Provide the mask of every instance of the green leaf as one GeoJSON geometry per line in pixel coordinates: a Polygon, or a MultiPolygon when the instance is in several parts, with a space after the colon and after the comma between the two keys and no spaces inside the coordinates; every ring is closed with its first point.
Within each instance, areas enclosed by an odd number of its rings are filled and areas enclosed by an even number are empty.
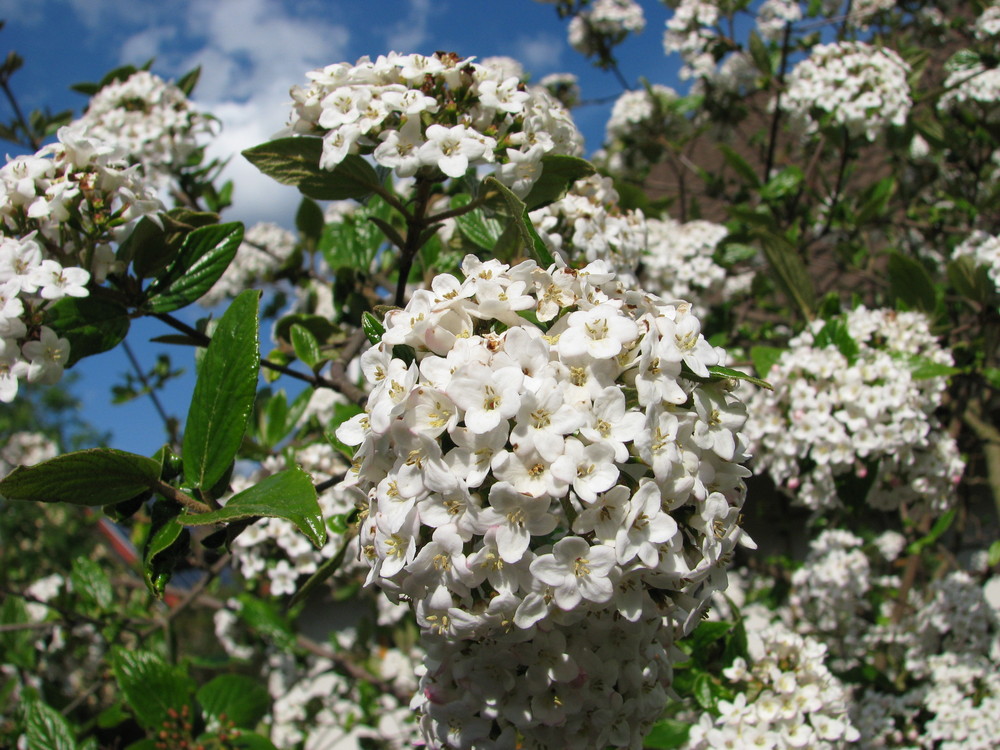
{"type": "Polygon", "coordinates": [[[257,169],[281,183],[297,187],[305,195],[316,200],[364,199],[380,186],[380,181],[375,171],[365,159],[358,155],[350,154],[332,170],[325,170],[319,166],[322,153],[322,139],[315,137],[287,137],[265,143],[241,152],[257,169]]]}
{"type": "Polygon", "coordinates": [[[890,176],[880,180],[865,190],[859,201],[859,208],[855,220],[859,225],[880,217],[884,214],[888,202],[896,190],[897,184],[894,176],[890,176]]]}
{"type": "Polygon", "coordinates": [[[25,736],[28,750],[77,750],[77,745],[73,730],[67,721],[59,712],[38,700],[27,700],[21,710],[25,736]]]}
{"type": "Polygon", "coordinates": [[[185,74],[177,81],[176,86],[183,91],[186,96],[190,97],[196,86],[199,80],[201,72],[201,66],[199,65],[185,74]]]}
{"type": "Polygon", "coordinates": [[[165,313],[184,307],[204,295],[220,278],[234,258],[243,238],[243,225],[237,222],[197,228],[186,236],[176,259],[162,276],[158,277],[147,289],[147,299],[143,306],[144,310],[154,313],[165,313]]]}
{"type": "Polygon", "coordinates": [[[219,720],[221,716],[239,728],[253,729],[270,709],[270,696],[266,688],[257,680],[244,675],[234,674],[224,674],[216,677],[199,689],[196,696],[206,718],[219,720]]]}
{"type": "Polygon", "coordinates": [[[512,232],[516,240],[515,245],[516,251],[534,258],[544,268],[552,264],[554,260],[550,252],[538,234],[530,220],[524,203],[508,188],[493,177],[488,177],[483,180],[481,189],[486,192],[487,205],[492,203],[497,211],[508,218],[509,223],[504,233],[512,232]]]}
{"type": "Polygon", "coordinates": [[[990,568],[994,567],[998,564],[1000,564],[1000,539],[992,543],[988,549],[988,564],[990,568]]]}
{"type": "Polygon", "coordinates": [[[988,305],[995,292],[995,288],[989,278],[986,266],[977,266],[973,258],[968,256],[961,256],[951,260],[947,266],[947,274],[949,281],[959,294],[981,305],[988,305]]]}
{"type": "Polygon", "coordinates": [[[760,36],[756,31],[751,31],[749,38],[749,47],[752,59],[758,70],[768,76],[772,74],[772,65],[770,55],[767,47],[760,36]]]}
{"type": "MultiPolygon", "coordinates": [[[[484,250],[492,250],[503,233],[503,226],[497,219],[486,216],[482,210],[477,208],[465,214],[460,215],[455,218],[456,225],[463,236],[478,247],[484,250]]],[[[452,208],[458,208],[467,204],[472,199],[465,194],[452,199],[451,204],[452,208]]]]}
{"type": "Polygon", "coordinates": [[[303,237],[317,243],[322,235],[325,222],[323,211],[316,202],[307,197],[303,197],[298,209],[295,219],[295,226],[303,237]]]}
{"type": "Polygon", "coordinates": [[[938,377],[949,377],[961,373],[963,370],[947,365],[935,362],[923,357],[915,356],[910,358],[909,363],[911,370],[911,377],[915,380],[923,380],[938,377]]]}
{"type": "Polygon", "coordinates": [[[170,708],[179,711],[186,705],[190,706],[195,684],[182,668],[171,666],[155,653],[144,649],[128,649],[116,646],[112,652],[111,664],[117,683],[139,724],[148,730],[160,730],[164,721],[168,720],[170,708]]]}
{"type": "Polygon", "coordinates": [[[265,446],[273,448],[287,435],[288,430],[286,429],[288,413],[287,397],[284,390],[280,390],[269,397],[263,410],[259,410],[259,430],[261,439],[265,446]]]}
{"type": "Polygon", "coordinates": [[[831,318],[823,327],[814,338],[814,346],[819,349],[832,345],[852,364],[856,361],[859,351],[859,346],[850,335],[847,325],[841,318],[831,318]]]}
{"type": "Polygon", "coordinates": [[[1000,369],[996,368],[984,368],[981,374],[990,386],[996,390],[1000,390],[1000,369]]]}
{"type": "Polygon", "coordinates": [[[692,653],[697,653],[703,650],[716,641],[724,637],[731,632],[733,628],[733,624],[729,622],[709,621],[703,621],[697,627],[693,633],[689,637],[692,644],[692,653]]]}
{"type": "Polygon", "coordinates": [[[773,390],[772,386],[764,380],[747,374],[735,369],[717,365],[707,367],[714,380],[716,378],[724,378],[742,380],[749,382],[759,387],[769,390],[773,390]]]}
{"type": "Polygon", "coordinates": [[[699,671],[694,678],[692,695],[699,706],[706,710],[713,710],[716,704],[711,675],[705,672],[699,671]]]}
{"type": "Polygon", "coordinates": [[[275,338],[293,343],[291,332],[293,326],[298,325],[305,329],[319,342],[327,342],[337,332],[337,328],[327,317],[302,313],[294,313],[282,317],[276,323],[274,329],[275,338]]]}
{"type": "Polygon", "coordinates": [[[248,626],[273,642],[278,649],[289,650],[293,648],[296,641],[291,625],[286,617],[281,614],[271,602],[256,597],[249,594],[243,594],[237,597],[242,606],[236,613],[248,626]]]}
{"type": "Polygon", "coordinates": [[[223,508],[206,513],[180,516],[183,524],[197,526],[257,517],[270,517],[283,518],[292,522],[304,533],[317,548],[325,546],[327,535],[315,489],[309,476],[298,467],[269,476],[256,485],[232,497],[223,508]]]}
{"type": "Polygon", "coordinates": [[[782,199],[798,191],[804,179],[804,173],[799,167],[792,165],[775,174],[766,184],[761,187],[759,193],[762,198],[769,201],[782,199]]]}
{"type": "Polygon", "coordinates": [[[311,368],[314,368],[323,361],[323,358],[316,338],[308,329],[301,325],[293,324],[290,331],[291,335],[291,339],[296,356],[306,365],[311,368]]]}
{"type": "Polygon", "coordinates": [[[114,449],[89,449],[62,455],[29,467],[18,467],[0,482],[0,495],[11,500],[25,500],[41,502],[63,502],[91,506],[98,506],[127,500],[155,486],[159,479],[160,463],[146,457],[114,449]]]}
{"type": "Polygon", "coordinates": [[[956,516],[956,509],[951,509],[938,518],[929,532],[922,538],[908,545],[907,550],[907,554],[912,555],[916,555],[935,543],[950,527],[956,516]]]}
{"type": "Polygon", "coordinates": [[[717,147],[727,164],[735,170],[751,188],[760,188],[762,184],[760,179],[747,161],[729,146],[721,142],[717,147]]]}
{"type": "Polygon", "coordinates": [[[591,163],[581,158],[565,155],[548,154],[541,158],[542,173],[523,200],[529,212],[549,204],[563,197],[571,186],[579,179],[587,177],[595,173],[596,169],[591,163]]]}
{"type": "Polygon", "coordinates": [[[759,377],[766,378],[768,373],[774,364],[778,361],[785,350],[777,347],[761,346],[756,346],[751,348],[750,353],[750,358],[759,377]]]}
{"type": "Polygon", "coordinates": [[[381,321],[369,312],[365,311],[362,315],[362,328],[369,340],[373,345],[377,345],[386,331],[381,321]]]}
{"type": "Polygon", "coordinates": [[[761,230],[754,233],[759,237],[763,251],[784,292],[796,305],[805,318],[811,318],[815,303],[815,294],[810,276],[803,260],[793,245],[784,237],[768,231],[761,230]]]}
{"type": "MultiPolygon", "coordinates": [[[[151,530],[145,546],[143,558],[143,573],[145,582],[151,594],[158,599],[162,598],[180,553],[187,550],[189,545],[189,534],[177,520],[175,516],[167,518],[159,518],[151,530]]],[[[158,515],[163,514],[162,504],[158,504],[158,515]]]]}
{"type": "Polygon", "coordinates": [[[126,337],[130,324],[127,309],[118,302],[94,295],[83,298],[63,297],[45,311],[45,322],[60,336],[66,338],[70,344],[70,354],[65,366],[70,367],[82,358],[112,349],[126,337]]]}
{"type": "Polygon", "coordinates": [[[919,261],[899,253],[890,253],[888,261],[890,291],[894,298],[903,302],[908,309],[933,314],[937,307],[938,296],[936,287],[928,272],[919,261]]]}
{"type": "Polygon", "coordinates": [[[690,731],[691,725],[674,719],[663,719],[653,726],[643,743],[643,748],[651,748],[655,750],[671,750],[684,747],[688,740],[690,731]]]}
{"type": "Polygon", "coordinates": [[[102,612],[108,610],[112,605],[114,598],[111,582],[105,571],[98,562],[85,557],[79,557],[73,560],[70,578],[73,592],[80,597],[83,604],[92,612],[102,612]]]}
{"type": "MultiPolygon", "coordinates": [[[[13,629],[6,631],[0,630],[0,652],[5,662],[21,668],[30,672],[35,670],[39,653],[36,646],[37,632],[30,629],[13,629]]],[[[26,624],[32,621],[28,614],[24,600],[19,596],[6,595],[0,605],[0,625],[19,625],[26,624]]]]}
{"type": "Polygon", "coordinates": [[[188,485],[205,489],[212,487],[224,474],[238,451],[252,414],[260,365],[258,333],[258,305],[260,294],[257,290],[246,290],[237,297],[220,319],[201,364],[186,422],[183,443],[184,476],[188,485]]]}

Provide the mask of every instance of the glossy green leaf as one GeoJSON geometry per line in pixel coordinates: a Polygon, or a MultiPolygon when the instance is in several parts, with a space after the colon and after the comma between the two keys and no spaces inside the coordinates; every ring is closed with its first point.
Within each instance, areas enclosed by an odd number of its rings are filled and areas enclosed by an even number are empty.
{"type": "Polygon", "coordinates": [[[728,145],[720,143],[717,147],[728,165],[732,167],[743,179],[749,187],[756,188],[762,187],[760,179],[748,162],[728,145]]]}
{"type": "Polygon", "coordinates": [[[293,343],[291,332],[292,327],[296,325],[303,327],[319,342],[326,342],[339,330],[327,317],[302,313],[294,313],[281,317],[274,326],[274,335],[276,339],[293,343]]]}
{"type": "Polygon", "coordinates": [[[918,554],[935,543],[951,526],[956,516],[956,510],[952,509],[947,511],[937,519],[929,532],[923,537],[908,545],[907,550],[907,554],[914,555],[918,554]]]}
{"type": "Polygon", "coordinates": [[[254,486],[231,497],[223,508],[208,513],[181,516],[180,520],[186,525],[204,525],[256,517],[274,517],[288,519],[303,532],[318,549],[326,543],[327,535],[315,488],[308,474],[297,467],[269,476],[254,486]]]}
{"type": "Polygon", "coordinates": [[[698,625],[694,631],[689,637],[692,644],[692,652],[696,653],[703,650],[716,641],[724,637],[732,631],[733,627],[732,623],[728,622],[712,621],[703,621],[698,625]]]}
{"type": "Polygon", "coordinates": [[[59,712],[38,700],[27,700],[21,708],[22,720],[24,724],[24,737],[27,743],[28,750],[77,750],[77,745],[73,730],[67,721],[59,712]]]}
{"type": "Polygon", "coordinates": [[[223,716],[227,722],[232,722],[238,728],[253,729],[270,708],[270,696],[266,688],[257,680],[245,675],[233,674],[224,674],[216,677],[199,689],[196,696],[206,718],[218,720],[223,716]]]}
{"type": "MultiPolygon", "coordinates": [[[[0,630],[0,652],[5,662],[30,672],[35,669],[39,653],[35,644],[38,638],[38,632],[30,629],[0,630]]],[[[7,595],[0,604],[0,625],[20,625],[32,622],[33,618],[29,617],[24,598],[7,595]]]]}
{"type": "Polygon", "coordinates": [[[772,386],[764,380],[747,374],[735,369],[722,366],[709,366],[708,369],[711,375],[717,378],[726,378],[747,381],[759,387],[769,390],[773,390],[772,386]]]}
{"type": "Polygon", "coordinates": [[[375,171],[363,157],[350,153],[334,170],[325,170],[319,166],[322,153],[322,139],[315,137],[288,137],[271,141],[241,152],[257,169],[281,183],[297,187],[303,194],[316,200],[364,199],[380,186],[380,181],[375,171]]]}
{"type": "Polygon", "coordinates": [[[785,350],[777,347],[761,346],[756,346],[751,348],[750,353],[750,358],[753,364],[755,370],[759,377],[766,378],[768,373],[773,365],[778,361],[785,350]]]}
{"type": "Polygon", "coordinates": [[[688,740],[690,731],[691,725],[674,719],[664,719],[654,725],[644,740],[643,747],[658,750],[671,750],[684,747],[688,740]]]}
{"type": "Polygon", "coordinates": [[[925,267],[916,259],[897,253],[890,253],[888,261],[888,269],[890,290],[894,298],[904,303],[908,309],[933,314],[937,306],[937,291],[934,283],[925,267]]]}
{"type": "Polygon", "coordinates": [[[175,518],[158,519],[151,530],[144,549],[143,560],[143,572],[145,583],[155,598],[162,598],[180,553],[189,549],[188,533],[175,518]]]}
{"type": "Polygon", "coordinates": [[[859,352],[859,346],[850,335],[846,322],[840,318],[831,318],[817,334],[814,340],[814,346],[820,350],[828,346],[834,346],[847,359],[849,364],[853,364],[856,360],[859,352]]]}
{"type": "Polygon", "coordinates": [[[307,239],[317,242],[322,235],[325,222],[323,211],[315,201],[307,197],[303,197],[296,214],[295,225],[300,234],[307,239]]]}
{"type": "Polygon", "coordinates": [[[783,291],[796,305],[805,318],[811,318],[815,305],[815,294],[811,278],[804,262],[796,249],[786,238],[769,231],[760,231],[756,233],[760,240],[763,251],[783,291]]]}
{"type": "Polygon", "coordinates": [[[209,488],[221,478],[235,457],[247,428],[254,404],[260,364],[258,333],[258,306],[260,292],[248,289],[240,294],[221,317],[202,361],[185,425],[182,456],[186,483],[192,487],[209,488]]]}
{"type": "Polygon", "coordinates": [[[130,326],[127,308],[115,301],[94,295],[82,298],[63,297],[45,311],[45,321],[58,335],[67,339],[70,344],[70,352],[65,366],[70,367],[84,357],[110,350],[124,339],[130,326]]]}
{"type": "Polygon", "coordinates": [[[127,703],[139,724],[148,730],[158,730],[162,728],[162,723],[169,718],[169,709],[179,711],[186,705],[190,706],[195,684],[182,668],[167,664],[159,655],[144,649],[131,650],[116,646],[112,652],[111,661],[112,671],[127,703]]]}
{"type": "Polygon", "coordinates": [[[710,675],[704,672],[698,672],[694,679],[692,695],[699,706],[706,710],[712,710],[715,706],[715,698],[710,675]]]}
{"type": "Polygon", "coordinates": [[[238,598],[241,604],[237,614],[248,626],[273,643],[279,650],[290,650],[294,645],[296,640],[290,621],[275,606],[272,602],[249,594],[241,594],[238,598]]]}
{"type": "Polygon", "coordinates": [[[322,357],[317,339],[308,329],[301,325],[297,324],[293,324],[290,329],[291,339],[295,353],[299,360],[309,367],[313,368],[322,361],[322,357]]]}
{"type": "Polygon", "coordinates": [[[191,96],[199,80],[201,72],[200,64],[182,76],[175,85],[189,97],[191,96]]]}
{"type": "Polygon", "coordinates": [[[183,307],[197,300],[212,288],[232,261],[243,239],[243,225],[238,222],[197,228],[187,235],[176,258],[163,275],[158,277],[149,287],[143,309],[153,313],[166,313],[183,307]]]}
{"type": "Polygon", "coordinates": [[[952,259],[948,264],[947,269],[948,280],[959,294],[981,305],[987,305],[996,293],[996,289],[989,277],[987,268],[983,265],[977,265],[972,257],[965,256],[952,259]]]}
{"type": "Polygon", "coordinates": [[[127,500],[156,485],[160,472],[160,463],[147,457],[114,449],[90,449],[62,455],[29,467],[18,467],[0,482],[0,495],[11,500],[25,500],[43,502],[65,502],[82,505],[98,506],[127,500]]]}
{"type": "Polygon", "coordinates": [[[911,370],[911,377],[915,380],[923,380],[938,377],[949,377],[961,373],[961,369],[940,363],[935,362],[923,357],[911,357],[909,363],[911,370]]]}
{"type": "Polygon", "coordinates": [[[767,76],[772,74],[772,66],[770,54],[764,41],[756,31],[751,31],[749,37],[749,47],[752,60],[759,71],[767,76]]]}
{"type": "MultiPolygon", "coordinates": [[[[503,232],[503,225],[497,219],[486,216],[482,209],[478,208],[456,217],[455,221],[461,235],[481,249],[492,251],[503,232]]],[[[451,204],[452,208],[458,208],[467,204],[471,199],[467,194],[452,199],[451,204]]]]}
{"type": "Polygon", "coordinates": [[[596,169],[589,161],[573,156],[549,154],[541,158],[542,173],[523,200],[529,212],[542,207],[562,198],[575,181],[589,176],[595,173],[596,169]]]}
{"type": "Polygon", "coordinates": [[[82,604],[92,612],[101,612],[109,609],[112,605],[114,598],[111,582],[107,574],[98,562],[85,557],[79,557],[73,560],[70,576],[73,591],[81,600],[82,604]]]}
{"type": "MultiPolygon", "coordinates": [[[[554,262],[552,255],[534,228],[528,216],[525,204],[508,188],[493,177],[483,179],[482,190],[486,191],[488,203],[509,222],[504,235],[512,234],[515,239],[515,254],[524,254],[537,260],[542,267],[547,267],[554,262]]],[[[503,244],[503,235],[497,244],[503,244]]]]}
{"type": "Polygon", "coordinates": [[[362,315],[362,328],[370,342],[374,345],[378,344],[386,331],[381,321],[369,312],[365,311],[362,315]]]}
{"type": "Polygon", "coordinates": [[[797,166],[793,165],[783,169],[769,179],[767,183],[760,188],[759,194],[765,200],[777,200],[786,198],[793,193],[797,192],[804,179],[804,172],[797,166]]]}

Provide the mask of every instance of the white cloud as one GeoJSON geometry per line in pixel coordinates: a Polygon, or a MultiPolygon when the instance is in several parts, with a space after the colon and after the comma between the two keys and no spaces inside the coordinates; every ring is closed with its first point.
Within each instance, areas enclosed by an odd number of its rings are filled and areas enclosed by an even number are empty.
{"type": "Polygon", "coordinates": [[[534,73],[551,72],[553,68],[558,67],[564,44],[563,39],[554,35],[545,33],[540,33],[530,37],[523,36],[518,38],[515,44],[516,56],[524,65],[526,69],[534,73]]]}
{"type": "Polygon", "coordinates": [[[408,0],[409,10],[408,16],[391,27],[385,35],[386,43],[386,49],[405,54],[419,51],[420,47],[426,42],[429,36],[428,32],[429,20],[432,10],[432,0],[408,0]]]}

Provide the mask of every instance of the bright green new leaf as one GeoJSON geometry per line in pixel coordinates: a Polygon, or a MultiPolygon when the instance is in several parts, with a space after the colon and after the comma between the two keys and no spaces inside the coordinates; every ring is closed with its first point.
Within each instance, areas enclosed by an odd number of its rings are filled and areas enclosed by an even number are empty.
{"type": "Polygon", "coordinates": [[[290,329],[291,339],[296,356],[308,367],[313,368],[322,361],[322,356],[317,339],[308,329],[301,325],[297,324],[293,324],[290,329]]]}
{"type": "Polygon", "coordinates": [[[249,594],[243,594],[237,597],[241,604],[237,614],[248,626],[272,642],[279,650],[290,650],[294,645],[296,640],[289,620],[275,606],[272,602],[249,594]]]}
{"type": "Polygon", "coordinates": [[[184,476],[188,485],[205,489],[212,487],[224,474],[238,451],[252,414],[260,365],[258,333],[258,314],[259,290],[246,290],[237,297],[220,319],[201,364],[186,422],[183,443],[184,476]]]}
{"type": "MultiPolygon", "coordinates": [[[[493,250],[503,231],[503,225],[497,219],[486,216],[482,210],[478,208],[467,213],[455,217],[456,225],[463,236],[478,247],[484,250],[493,250]]],[[[452,199],[451,208],[459,208],[468,204],[471,200],[470,196],[463,194],[452,199]]]]}
{"type": "Polygon", "coordinates": [[[318,549],[326,543],[327,535],[315,488],[309,475],[297,467],[269,476],[254,486],[231,497],[223,508],[206,513],[180,516],[179,520],[186,525],[205,525],[256,517],[272,517],[283,518],[292,522],[304,533],[318,549]]]}
{"type": "Polygon", "coordinates": [[[191,697],[195,689],[195,684],[182,668],[169,665],[158,655],[151,651],[140,649],[131,650],[117,647],[112,650],[111,665],[118,685],[139,724],[148,730],[159,730],[169,717],[169,709],[179,711],[186,705],[191,706],[191,697]]]}
{"type": "Polygon", "coordinates": [[[814,346],[819,350],[831,345],[838,349],[851,365],[856,361],[859,351],[859,346],[850,335],[847,325],[841,318],[831,318],[824,326],[815,337],[814,346]]]}
{"type": "Polygon", "coordinates": [[[977,266],[973,258],[968,256],[962,256],[953,259],[948,263],[947,270],[948,280],[959,294],[981,305],[987,305],[995,294],[995,287],[989,278],[986,266],[977,266]]]}
{"type": "Polygon", "coordinates": [[[162,597],[175,565],[179,549],[188,550],[187,532],[175,518],[170,518],[163,521],[151,531],[145,546],[143,558],[143,573],[145,582],[150,592],[158,599],[162,597]]]}
{"type": "Polygon", "coordinates": [[[908,545],[907,550],[907,554],[912,555],[918,554],[928,547],[934,544],[950,527],[956,516],[956,509],[951,509],[938,518],[929,532],[923,537],[908,545]]]}
{"type": "Polygon", "coordinates": [[[747,374],[735,369],[716,365],[707,368],[712,376],[747,381],[759,387],[769,390],[773,390],[772,386],[764,380],[747,374]]]}
{"type": "Polygon", "coordinates": [[[245,675],[233,674],[223,674],[216,677],[199,689],[196,696],[206,718],[218,720],[223,714],[227,721],[232,721],[237,728],[253,729],[270,708],[270,696],[266,688],[257,680],[245,675]]]}
{"type": "Polygon", "coordinates": [[[760,190],[760,196],[765,200],[776,200],[785,198],[798,190],[804,179],[804,173],[799,167],[792,165],[775,174],[760,190]]]}
{"type": "Polygon", "coordinates": [[[67,339],[70,344],[70,355],[66,363],[68,368],[84,357],[110,350],[124,339],[130,327],[128,310],[118,302],[94,295],[82,298],[63,297],[45,311],[46,322],[58,335],[67,339]]]}
{"type": "Polygon", "coordinates": [[[523,200],[529,212],[561,199],[576,180],[587,177],[595,173],[596,169],[589,161],[573,156],[549,154],[541,158],[542,173],[523,200]]]}
{"type": "Polygon", "coordinates": [[[241,152],[257,169],[281,183],[297,187],[303,194],[316,200],[364,199],[380,186],[380,181],[376,172],[364,158],[355,154],[349,154],[332,170],[325,170],[319,166],[322,153],[322,139],[315,137],[287,137],[268,142],[241,152]]]}
{"type": "Polygon", "coordinates": [[[691,725],[674,719],[665,719],[656,723],[644,740],[643,747],[658,750],[670,750],[683,747],[688,741],[691,725]]]}
{"type": "Polygon", "coordinates": [[[77,750],[77,745],[73,731],[66,719],[57,711],[39,700],[33,699],[25,702],[21,707],[22,719],[24,726],[24,736],[27,742],[27,750],[77,750]]]}
{"type": "Polygon", "coordinates": [[[233,259],[243,239],[243,225],[237,222],[203,227],[194,230],[187,235],[176,259],[170,265],[164,275],[157,278],[148,288],[143,309],[153,313],[166,313],[183,307],[195,301],[208,292],[225,271],[233,259]]]}
{"type": "Polygon", "coordinates": [[[369,312],[365,311],[362,315],[362,328],[370,342],[374,345],[378,344],[386,331],[381,321],[369,312]]]}
{"type": "Polygon", "coordinates": [[[63,502],[91,506],[98,506],[127,500],[155,486],[159,479],[160,463],[147,457],[114,449],[90,449],[66,454],[28,467],[18,467],[0,482],[0,495],[11,500],[24,500],[42,502],[63,502]]]}
{"type": "Polygon", "coordinates": [[[936,286],[925,267],[916,259],[897,253],[890,253],[888,261],[888,268],[890,287],[893,297],[905,304],[908,309],[933,314],[937,306],[938,295],[936,286]]]}

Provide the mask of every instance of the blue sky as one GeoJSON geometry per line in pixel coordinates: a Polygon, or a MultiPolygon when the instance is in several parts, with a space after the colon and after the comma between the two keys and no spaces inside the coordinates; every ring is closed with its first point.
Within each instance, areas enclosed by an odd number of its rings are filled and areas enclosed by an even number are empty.
{"type": "MultiPolygon", "coordinates": [[[[295,191],[262,177],[237,154],[243,149],[265,141],[286,123],[290,86],[305,83],[305,71],[327,64],[390,51],[430,53],[441,49],[479,58],[503,54],[520,60],[535,79],[552,72],[572,72],[580,77],[584,100],[614,96],[622,90],[613,77],[592,67],[566,43],[566,24],[558,19],[553,5],[521,0],[103,0],[0,0],[0,18],[7,22],[0,39],[6,50],[15,49],[26,63],[11,81],[23,109],[80,110],[86,99],[67,88],[73,83],[98,80],[110,69],[126,63],[138,65],[154,57],[153,72],[174,79],[200,63],[203,74],[194,98],[198,105],[221,119],[224,129],[209,153],[216,156],[234,156],[228,174],[236,183],[235,206],[224,218],[252,223],[265,220],[290,226],[299,197],[295,191]]],[[[82,361],[76,368],[84,375],[77,391],[86,403],[85,418],[113,434],[112,446],[140,453],[154,452],[165,436],[147,399],[125,405],[109,406],[110,388],[130,368],[122,352],[116,351],[82,361]]],[[[652,82],[675,85],[676,61],[665,59],[661,45],[663,25],[670,12],[659,1],[645,0],[647,29],[620,48],[623,74],[636,84],[642,75],[652,82]]],[[[611,104],[577,109],[574,114],[591,150],[598,148],[611,104]]],[[[146,344],[149,338],[169,332],[157,321],[138,321],[128,339],[150,367],[159,348],[146,344]]],[[[178,416],[184,417],[193,382],[188,377],[174,384],[162,397],[178,416]]],[[[189,350],[167,348],[175,363],[193,370],[189,350]]],[[[0,120],[9,120],[12,113],[6,101],[0,101],[0,120]]],[[[181,315],[190,321],[205,313],[196,307],[181,315]]]]}

